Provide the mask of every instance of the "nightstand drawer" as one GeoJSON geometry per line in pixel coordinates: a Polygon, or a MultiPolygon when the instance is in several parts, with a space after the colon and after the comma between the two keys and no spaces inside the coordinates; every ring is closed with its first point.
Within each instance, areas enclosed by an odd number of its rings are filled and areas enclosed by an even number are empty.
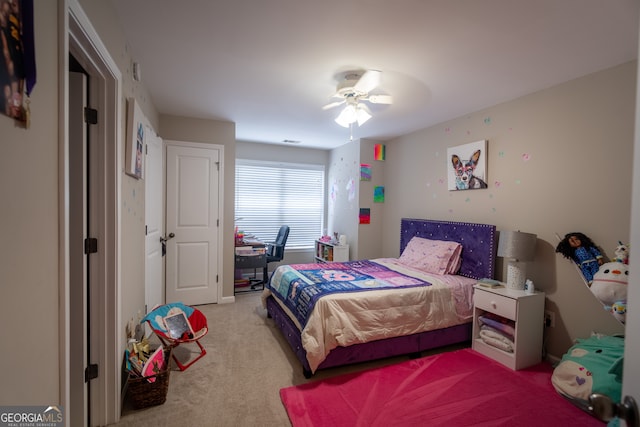
{"type": "Polygon", "coordinates": [[[517,300],[489,292],[476,289],[474,293],[474,302],[476,307],[496,314],[505,318],[513,320],[516,320],[517,308],[517,300]]]}

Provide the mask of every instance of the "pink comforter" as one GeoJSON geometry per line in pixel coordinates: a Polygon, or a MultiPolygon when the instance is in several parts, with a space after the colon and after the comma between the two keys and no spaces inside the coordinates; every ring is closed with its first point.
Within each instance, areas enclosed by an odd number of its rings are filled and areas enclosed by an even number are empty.
{"type": "MultiPolygon", "coordinates": [[[[310,368],[313,373],[330,351],[338,346],[344,346],[450,327],[471,321],[473,308],[473,286],[477,280],[455,275],[438,275],[425,273],[402,264],[392,257],[372,260],[389,268],[431,283],[431,286],[366,291],[362,292],[326,295],[318,300],[301,335],[302,342],[306,352],[310,368]]],[[[276,298],[283,308],[300,328],[300,324],[285,306],[276,298]]],[[[263,295],[263,300],[272,293],[267,288],[263,295]]],[[[278,280],[278,275],[274,274],[272,281],[278,280]]]]}

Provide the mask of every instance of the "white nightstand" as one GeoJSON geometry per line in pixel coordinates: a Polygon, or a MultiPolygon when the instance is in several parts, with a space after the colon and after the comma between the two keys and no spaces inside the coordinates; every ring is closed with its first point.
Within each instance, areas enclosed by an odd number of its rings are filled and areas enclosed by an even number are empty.
{"type": "Polygon", "coordinates": [[[328,242],[324,242],[317,240],[315,242],[315,258],[316,262],[345,262],[349,261],[349,245],[340,245],[328,242]]]}
{"type": "Polygon", "coordinates": [[[544,312],[545,295],[541,291],[530,294],[518,290],[514,290],[504,287],[490,288],[475,284],[474,289],[474,309],[472,347],[474,350],[495,360],[514,370],[521,369],[541,362],[542,356],[544,312]],[[485,312],[489,312],[514,321],[515,322],[514,353],[508,352],[485,343],[480,337],[480,326],[477,318],[485,312]]]}

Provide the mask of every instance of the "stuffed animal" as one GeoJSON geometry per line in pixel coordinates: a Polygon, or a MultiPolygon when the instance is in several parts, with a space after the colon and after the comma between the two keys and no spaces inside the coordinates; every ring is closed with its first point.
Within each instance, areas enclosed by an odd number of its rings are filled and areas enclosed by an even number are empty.
{"type": "MultiPolygon", "coordinates": [[[[587,339],[578,339],[576,344],[569,349],[555,369],[552,375],[552,383],[557,392],[564,396],[587,401],[591,393],[601,393],[610,397],[616,402],[620,402],[622,383],[622,370],[624,351],[624,338],[619,336],[594,335],[587,339]]],[[[574,403],[574,399],[569,399],[574,403]]]]}
{"type": "Polygon", "coordinates": [[[629,245],[623,244],[620,240],[614,252],[615,256],[616,257],[612,260],[615,261],[620,262],[624,264],[628,264],[629,250],[629,245]]]}
{"type": "Polygon", "coordinates": [[[611,312],[615,318],[623,324],[625,324],[626,318],[626,314],[627,306],[626,301],[617,301],[612,305],[611,310],[611,312]]]}
{"type": "MultiPolygon", "coordinates": [[[[607,311],[611,311],[614,304],[618,302],[626,302],[628,285],[628,265],[618,262],[609,262],[603,264],[595,275],[590,288],[592,292],[602,303],[607,311]]],[[[626,314],[626,307],[624,311],[626,314]]]]}

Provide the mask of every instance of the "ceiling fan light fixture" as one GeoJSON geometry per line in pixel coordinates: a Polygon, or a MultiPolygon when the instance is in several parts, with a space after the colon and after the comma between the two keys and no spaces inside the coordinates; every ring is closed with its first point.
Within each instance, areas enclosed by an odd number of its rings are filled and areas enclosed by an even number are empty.
{"type": "Polygon", "coordinates": [[[362,105],[358,105],[357,108],[356,115],[356,119],[359,126],[361,126],[366,122],[372,117],[371,115],[367,110],[366,106],[362,105]]]}
{"type": "Polygon", "coordinates": [[[372,116],[365,105],[355,103],[351,103],[345,107],[340,114],[335,120],[336,123],[343,127],[348,128],[352,124],[357,122],[358,126],[361,126],[371,118],[372,116]]]}
{"type": "Polygon", "coordinates": [[[371,112],[368,108],[366,102],[370,102],[374,104],[392,104],[392,97],[389,95],[370,95],[369,92],[376,88],[380,83],[381,72],[378,70],[368,70],[364,71],[357,71],[347,72],[344,76],[343,80],[338,83],[336,93],[331,97],[340,99],[338,101],[332,102],[322,107],[324,110],[333,108],[346,102],[346,105],[334,121],[342,127],[349,128],[355,123],[360,126],[367,122],[372,116],[371,112]]]}
{"type": "Polygon", "coordinates": [[[354,123],[358,120],[357,115],[356,107],[351,104],[346,106],[335,120],[336,123],[343,127],[348,128],[350,124],[354,123]]]}

